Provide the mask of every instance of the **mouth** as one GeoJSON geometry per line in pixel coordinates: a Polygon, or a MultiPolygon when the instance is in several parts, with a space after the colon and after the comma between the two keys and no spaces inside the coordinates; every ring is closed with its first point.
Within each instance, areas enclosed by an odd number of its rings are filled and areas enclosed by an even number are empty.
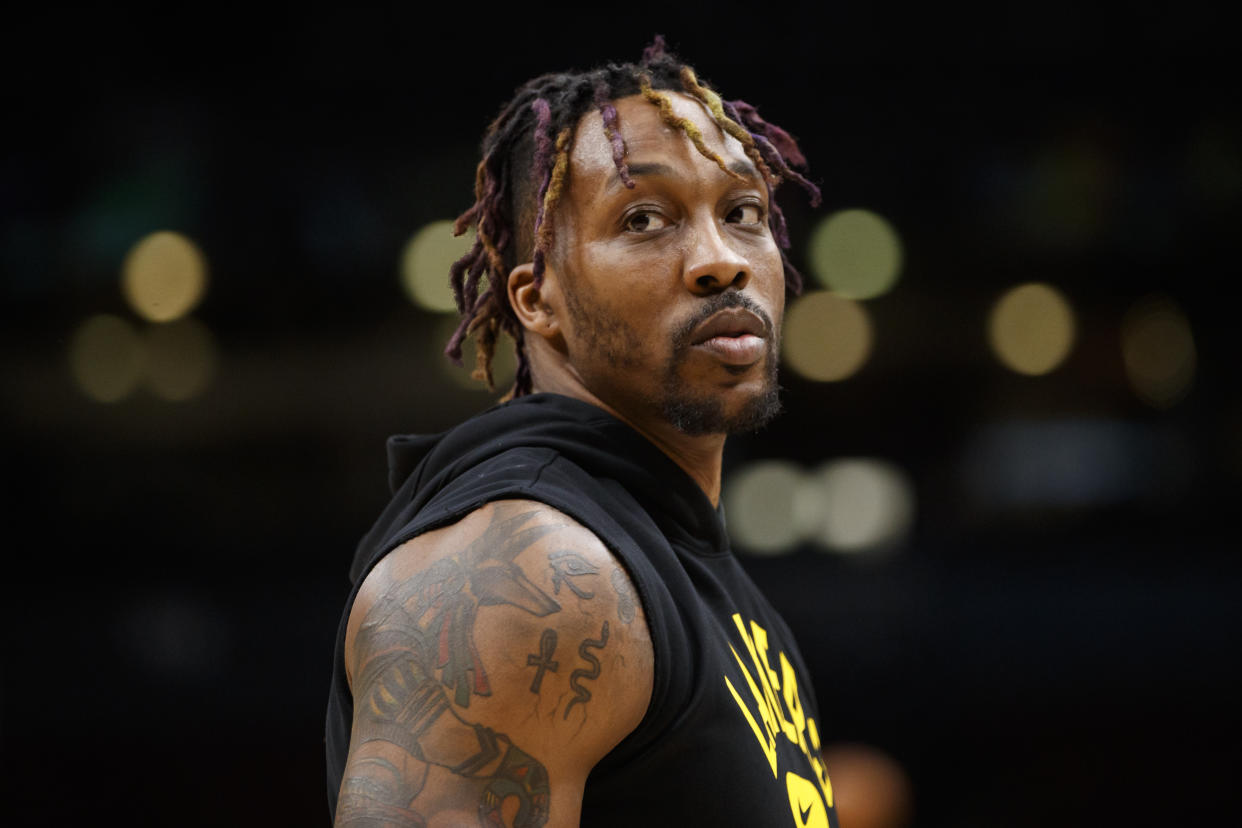
{"type": "Polygon", "coordinates": [[[711,316],[694,330],[690,342],[692,347],[706,351],[728,366],[749,366],[759,361],[766,354],[768,333],[764,321],[756,314],[744,308],[728,308],[711,316]]]}

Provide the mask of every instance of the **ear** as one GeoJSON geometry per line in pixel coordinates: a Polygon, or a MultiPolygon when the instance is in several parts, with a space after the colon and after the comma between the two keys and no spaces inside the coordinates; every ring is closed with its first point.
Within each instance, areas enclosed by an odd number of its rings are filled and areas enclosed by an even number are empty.
{"type": "Polygon", "coordinates": [[[538,336],[555,344],[561,339],[560,317],[557,312],[558,285],[555,273],[549,268],[545,268],[541,285],[535,284],[533,263],[528,262],[517,266],[510,272],[507,285],[510,304],[523,328],[531,335],[538,336]]]}

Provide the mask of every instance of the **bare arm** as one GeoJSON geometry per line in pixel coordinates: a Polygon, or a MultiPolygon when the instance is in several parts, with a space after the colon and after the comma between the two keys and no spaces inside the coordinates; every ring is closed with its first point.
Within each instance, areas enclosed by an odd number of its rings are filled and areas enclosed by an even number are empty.
{"type": "Polygon", "coordinates": [[[352,610],[346,638],[346,657],[355,704],[351,743],[336,818],[336,826],[577,826],[583,789],[591,767],[640,722],[650,699],[653,655],[644,617],[630,581],[596,536],[558,511],[530,501],[503,501],[487,505],[456,524],[416,538],[389,554],[367,578],[352,610]]]}

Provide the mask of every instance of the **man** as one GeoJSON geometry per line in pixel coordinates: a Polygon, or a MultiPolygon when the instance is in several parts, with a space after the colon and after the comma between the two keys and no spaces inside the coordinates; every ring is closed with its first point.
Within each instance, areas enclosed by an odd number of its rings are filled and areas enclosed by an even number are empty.
{"type": "Polygon", "coordinates": [[[456,357],[467,334],[477,340],[480,373],[489,380],[491,353],[501,331],[517,342],[519,369],[512,399],[437,437],[390,440],[394,500],[359,546],[350,601],[342,621],[327,723],[330,804],[340,826],[835,825],[832,791],[821,760],[818,718],[806,670],[787,629],[732,557],[718,504],[725,435],[759,427],[777,412],[777,346],[785,296],[799,281],[781,251],[789,242],[771,192],[781,179],[793,179],[819,194],[793,167],[805,164],[792,139],[743,102],[725,103],[657,41],[638,63],[538,78],[521,88],[488,130],[476,183],[476,203],[457,223],[477,227],[477,243],[451,274],[464,319],[448,350],[456,357]]]}

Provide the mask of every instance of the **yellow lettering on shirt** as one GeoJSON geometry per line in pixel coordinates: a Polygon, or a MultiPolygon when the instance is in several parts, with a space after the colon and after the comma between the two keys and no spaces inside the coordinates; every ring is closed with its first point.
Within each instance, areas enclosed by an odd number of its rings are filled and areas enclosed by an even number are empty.
{"type": "MultiPolygon", "coordinates": [[[[759,686],[763,689],[762,706],[768,709],[765,718],[769,720],[773,731],[784,732],[778,700],[772,688],[768,669],[764,660],[760,658],[755,641],[748,632],[740,614],[733,614],[732,619],[740,634],[757,673],[759,686]]],[[[751,627],[760,637],[766,651],[767,644],[766,631],[752,621],[751,627]]]]}
{"type": "MultiPolygon", "coordinates": [[[[756,660],[759,671],[768,678],[767,687],[771,690],[780,690],[782,683],[777,674],[770,666],[768,652],[768,638],[766,630],[752,620],[750,623],[755,650],[758,656],[756,660]]],[[[769,697],[774,717],[784,734],[792,743],[797,744],[799,740],[792,721],[785,717],[773,691],[769,697]]],[[[740,615],[734,617],[740,620],[740,615]]],[[[785,658],[783,652],[780,657],[785,658]]]]}
{"type": "Polygon", "coordinates": [[[776,730],[763,695],[735,649],[730,644],[730,649],[734,656],[754,698],[764,726],[764,732],[761,732],[753,717],[726,675],[725,682],[755,734],[771,766],[774,777],[777,778],[776,730]]]}
{"type": "Polygon", "coordinates": [[[794,667],[784,652],[775,653],[780,672],[773,668],[768,632],[753,620],[747,623],[740,614],[733,614],[732,619],[749,657],[749,666],[734,646],[729,646],[756,707],[752,709],[727,675],[723,676],[726,686],[754,735],[776,779],[780,779],[777,734],[781,733],[800,750],[810,766],[813,780],[787,770],[785,780],[794,823],[801,828],[831,828],[828,813],[833,804],[833,792],[822,759],[820,738],[816,722],[804,709],[794,667]]]}
{"type": "Polygon", "coordinates": [[[805,734],[806,720],[800,700],[794,669],[783,652],[779,655],[782,672],[782,682],[783,696],[786,706],[789,711],[793,729],[796,736],[796,741],[803,753],[809,755],[807,740],[805,734]]]}
{"type": "Polygon", "coordinates": [[[738,692],[726,675],[725,680],[726,685],[745,717],[771,766],[776,776],[777,761],[775,740],[767,740],[738,692]]]}
{"type": "Polygon", "coordinates": [[[821,744],[814,718],[807,717],[807,727],[811,750],[807,754],[824,794],[825,800],[830,808],[833,804],[833,796],[831,783],[826,772],[826,769],[822,761],[821,744]]]}

